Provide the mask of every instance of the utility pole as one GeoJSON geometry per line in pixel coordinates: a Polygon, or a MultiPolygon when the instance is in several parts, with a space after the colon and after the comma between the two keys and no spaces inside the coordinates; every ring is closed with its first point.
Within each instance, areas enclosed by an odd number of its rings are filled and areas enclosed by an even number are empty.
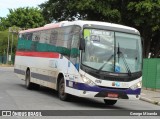
{"type": "Polygon", "coordinates": [[[12,36],[11,47],[11,56],[12,58],[12,53],[13,41],[13,33],[12,31],[12,36]]]}
{"type": "Polygon", "coordinates": [[[21,28],[15,27],[9,27],[8,37],[8,41],[7,54],[7,63],[8,65],[8,61],[13,61],[11,59],[13,54],[13,50],[14,38],[14,34],[17,35],[17,39],[18,38],[18,34],[20,30],[21,32],[21,28]],[[12,34],[11,38],[12,36],[11,45],[11,50],[10,48],[11,52],[11,55],[9,55],[9,48],[10,42],[9,44],[10,38],[10,33],[12,34]]]}
{"type": "Polygon", "coordinates": [[[8,41],[7,54],[7,63],[8,65],[9,57],[9,37],[10,33],[8,33],[8,41]]]}

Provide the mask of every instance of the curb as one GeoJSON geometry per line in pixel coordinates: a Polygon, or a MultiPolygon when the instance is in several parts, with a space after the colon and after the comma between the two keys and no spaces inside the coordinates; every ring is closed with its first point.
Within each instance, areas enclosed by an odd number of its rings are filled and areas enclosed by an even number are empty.
{"type": "Polygon", "coordinates": [[[144,97],[140,97],[140,100],[148,102],[153,104],[158,105],[160,106],[160,102],[152,100],[148,98],[144,97]]]}
{"type": "Polygon", "coordinates": [[[13,67],[15,66],[8,65],[4,66],[6,65],[0,65],[0,67],[4,68],[13,67]]]}
{"type": "Polygon", "coordinates": [[[142,90],[147,90],[156,92],[160,92],[160,89],[147,88],[144,88],[143,86],[142,90]]]}

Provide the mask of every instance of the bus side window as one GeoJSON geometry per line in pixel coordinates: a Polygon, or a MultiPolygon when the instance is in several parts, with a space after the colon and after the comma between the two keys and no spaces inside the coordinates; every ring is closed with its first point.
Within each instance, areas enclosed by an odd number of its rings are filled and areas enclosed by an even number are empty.
{"type": "Polygon", "coordinates": [[[26,34],[26,40],[32,40],[32,34],[34,33],[30,33],[26,34]]]}
{"type": "Polygon", "coordinates": [[[34,51],[38,51],[37,48],[37,44],[39,43],[40,39],[40,37],[41,31],[35,31],[37,32],[33,32],[32,43],[31,50],[34,51]]]}
{"type": "Polygon", "coordinates": [[[40,33],[41,35],[40,31],[36,31],[38,32],[33,32],[32,42],[33,41],[35,41],[39,42],[40,38],[40,33]]]}
{"type": "Polygon", "coordinates": [[[26,39],[26,34],[22,34],[22,40],[26,40],[27,38],[26,39]]]}
{"type": "Polygon", "coordinates": [[[52,29],[50,33],[50,44],[52,45],[56,45],[58,34],[58,33],[57,29],[52,29]]]}
{"type": "Polygon", "coordinates": [[[79,46],[79,41],[80,37],[79,39],[79,33],[76,33],[72,35],[71,49],[71,52],[70,57],[77,57],[79,53],[79,48],[78,50],[79,46]]]}
{"type": "Polygon", "coordinates": [[[70,55],[70,44],[68,44],[69,42],[69,35],[70,29],[67,29],[70,27],[64,27],[55,29],[57,32],[54,32],[57,34],[54,35],[54,39],[56,36],[55,43],[56,41],[55,47],[56,45],[56,50],[57,52],[63,54],[61,55],[65,55],[68,59],[70,55]]]}
{"type": "Polygon", "coordinates": [[[24,34],[19,34],[18,43],[17,49],[19,50],[23,50],[24,44],[24,34]]]}
{"type": "Polygon", "coordinates": [[[41,31],[39,43],[42,43],[49,44],[50,40],[50,35],[49,30],[43,30],[45,31],[41,31]]]}
{"type": "Polygon", "coordinates": [[[76,26],[75,25],[72,29],[71,35],[72,33],[71,45],[70,50],[71,48],[70,55],[70,61],[73,63],[77,70],[79,69],[79,46],[80,38],[79,34],[80,32],[80,28],[76,26]]]}

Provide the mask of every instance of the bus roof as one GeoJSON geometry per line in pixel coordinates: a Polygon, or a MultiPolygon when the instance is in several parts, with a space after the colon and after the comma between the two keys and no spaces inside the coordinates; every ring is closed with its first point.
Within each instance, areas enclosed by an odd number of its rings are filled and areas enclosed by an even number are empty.
{"type": "Polygon", "coordinates": [[[44,30],[58,27],[61,25],[58,23],[56,23],[48,26],[41,27],[30,29],[25,30],[18,32],[21,33],[26,33],[31,32],[44,30]]]}
{"type": "Polygon", "coordinates": [[[48,24],[43,27],[35,28],[26,30],[20,31],[20,33],[24,33],[37,31],[49,29],[61,27],[65,26],[76,25],[83,27],[85,25],[98,25],[108,27],[117,28],[121,29],[130,30],[134,32],[139,34],[139,31],[137,29],[130,27],[118,24],[110,23],[106,22],[94,21],[90,21],[79,20],[75,21],[63,21],[61,22],[48,24]]]}

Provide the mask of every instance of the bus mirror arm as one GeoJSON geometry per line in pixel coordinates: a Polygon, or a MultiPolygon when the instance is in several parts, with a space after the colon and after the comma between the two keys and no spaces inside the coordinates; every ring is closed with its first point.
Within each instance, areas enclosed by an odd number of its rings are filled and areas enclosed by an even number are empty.
{"type": "Polygon", "coordinates": [[[81,38],[80,39],[80,44],[79,49],[84,51],[85,49],[85,39],[81,38]]]}

